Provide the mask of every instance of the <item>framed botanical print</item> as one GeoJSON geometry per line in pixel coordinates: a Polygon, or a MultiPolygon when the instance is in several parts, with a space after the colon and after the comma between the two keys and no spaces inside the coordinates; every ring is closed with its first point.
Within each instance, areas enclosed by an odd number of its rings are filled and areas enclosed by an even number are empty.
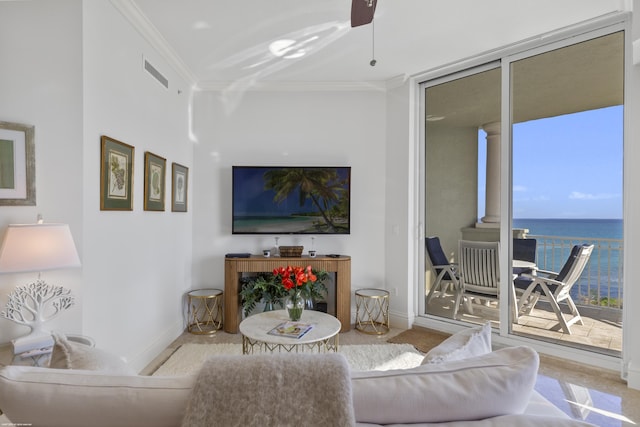
{"type": "Polygon", "coordinates": [[[153,211],[165,211],[165,193],[166,159],[149,152],[145,152],[144,195],[144,210],[153,211]]]}
{"type": "Polygon", "coordinates": [[[36,205],[35,170],[35,155],[34,126],[0,121],[0,206],[31,206],[36,205]]]}
{"type": "Polygon", "coordinates": [[[133,208],[133,176],[135,147],[103,135],[101,138],[101,151],[100,184],[101,188],[100,203],[100,210],[127,210],[131,211],[133,208]]]}
{"type": "Polygon", "coordinates": [[[187,212],[187,202],[188,180],[188,168],[176,163],[172,163],[172,211],[177,212],[187,212]]]}

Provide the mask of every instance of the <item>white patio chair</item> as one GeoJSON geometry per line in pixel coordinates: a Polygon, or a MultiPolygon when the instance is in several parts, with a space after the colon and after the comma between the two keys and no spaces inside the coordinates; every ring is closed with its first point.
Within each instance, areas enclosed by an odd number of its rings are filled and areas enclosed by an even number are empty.
{"type": "Polygon", "coordinates": [[[514,285],[516,293],[521,295],[518,302],[518,310],[519,314],[525,307],[525,313],[529,314],[536,304],[541,300],[548,302],[559,320],[560,326],[565,333],[571,334],[570,326],[575,323],[583,324],[580,314],[570,294],[571,289],[580,277],[590,258],[594,245],[575,245],[563,267],[559,273],[543,270],[537,270],[537,276],[521,275],[514,279],[514,285]],[[567,320],[561,310],[558,303],[566,301],[570,311],[571,317],[567,320]]]}
{"type": "Polygon", "coordinates": [[[459,293],[459,280],[456,273],[457,265],[449,262],[442,248],[439,238],[435,237],[426,237],[425,242],[428,256],[432,270],[435,276],[435,281],[428,292],[427,299],[428,304],[436,293],[440,291],[440,296],[445,296],[449,288],[452,287],[455,294],[459,293]]]}

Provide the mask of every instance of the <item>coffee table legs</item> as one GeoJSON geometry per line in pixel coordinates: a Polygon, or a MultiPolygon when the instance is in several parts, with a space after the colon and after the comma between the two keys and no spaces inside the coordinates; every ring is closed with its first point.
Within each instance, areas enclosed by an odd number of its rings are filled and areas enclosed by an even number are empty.
{"type": "Polygon", "coordinates": [[[280,344],[270,343],[258,340],[251,339],[243,335],[242,337],[243,343],[243,354],[249,354],[272,353],[276,352],[281,353],[315,353],[338,352],[339,341],[337,333],[335,336],[326,339],[311,343],[299,344],[294,343],[290,344],[280,344]]]}

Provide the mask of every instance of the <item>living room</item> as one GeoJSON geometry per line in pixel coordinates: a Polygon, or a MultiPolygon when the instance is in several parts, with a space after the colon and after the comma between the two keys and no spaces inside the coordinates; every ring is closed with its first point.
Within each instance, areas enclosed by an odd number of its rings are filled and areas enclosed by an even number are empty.
{"type": "MultiPolygon", "coordinates": [[[[273,236],[239,236],[231,234],[231,165],[331,165],[352,167],[351,235],[316,237],[315,248],[320,252],[352,255],[352,288],[377,287],[392,290],[390,313],[395,327],[408,329],[417,319],[413,280],[416,258],[412,227],[415,222],[413,195],[415,147],[413,79],[398,78],[368,86],[308,84],[301,89],[257,90],[243,92],[238,102],[221,97],[221,91],[195,89],[184,70],[178,70],[119,12],[128,2],[63,0],[2,2],[0,6],[0,52],[4,58],[0,82],[0,120],[35,125],[37,205],[0,209],[0,225],[34,222],[39,213],[48,222],[69,223],[83,263],[80,270],[44,272],[47,281],[69,287],[78,298],[75,306],[51,323],[53,329],[92,336],[101,347],[126,358],[132,366],[141,369],[185,329],[184,294],[191,289],[224,286],[224,254],[231,252],[258,252],[273,245],[273,236]],[[188,212],[152,212],[143,210],[144,153],[148,151],[189,168],[188,212]],[[100,211],[100,137],[104,134],[135,147],[132,211],[100,211]],[[160,70],[170,82],[168,91],[142,69],[143,57],[160,70]]],[[[630,2],[611,1],[582,3],[580,19],[572,17],[576,10],[564,10],[563,26],[613,13],[633,10],[630,2]]],[[[640,201],[626,186],[626,257],[635,259],[638,230],[633,214],[640,201]]],[[[640,388],[640,338],[626,334],[623,361],[629,368],[629,384],[640,388]]],[[[30,274],[0,275],[0,306],[15,286],[35,279],[30,274]]],[[[4,320],[0,325],[0,341],[7,342],[26,333],[25,328],[4,320]]],[[[640,99],[638,70],[633,65],[628,71],[631,99],[640,99]]],[[[281,236],[280,245],[311,245],[308,236],[281,236]]],[[[639,156],[631,142],[625,146],[625,161],[631,165],[639,156]]],[[[640,313],[626,312],[625,324],[638,324],[640,313]]],[[[640,300],[639,291],[629,287],[626,301],[640,300]]],[[[625,178],[631,183],[638,172],[625,168],[625,178]]],[[[631,17],[629,26],[635,40],[639,32],[631,17]]],[[[637,136],[640,124],[631,123],[628,129],[637,136]]],[[[499,48],[507,43],[498,43],[483,50],[499,48]]]]}

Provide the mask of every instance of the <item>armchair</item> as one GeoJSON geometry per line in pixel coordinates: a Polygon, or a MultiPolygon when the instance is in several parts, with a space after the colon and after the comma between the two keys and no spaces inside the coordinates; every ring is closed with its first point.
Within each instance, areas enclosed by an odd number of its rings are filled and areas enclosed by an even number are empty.
{"type": "MultiPolygon", "coordinates": [[[[512,255],[512,259],[530,262],[536,264],[537,243],[537,239],[513,238],[512,255]]],[[[533,270],[530,268],[523,268],[513,267],[513,274],[534,274],[533,270]]]]}
{"type": "Polygon", "coordinates": [[[443,296],[447,291],[451,285],[457,295],[459,291],[459,279],[456,272],[457,265],[450,263],[443,250],[440,241],[438,237],[427,237],[425,240],[427,252],[432,270],[436,278],[427,295],[427,304],[433,297],[435,292],[439,291],[443,296]]]}
{"type": "Polygon", "coordinates": [[[514,279],[514,285],[516,293],[521,295],[518,301],[518,313],[520,313],[526,305],[525,313],[529,314],[539,300],[547,301],[551,306],[559,321],[562,330],[567,334],[571,334],[570,326],[575,323],[583,324],[580,314],[570,294],[571,289],[580,277],[590,258],[594,245],[575,245],[572,249],[570,255],[559,273],[543,270],[537,270],[536,276],[522,274],[514,279]],[[571,316],[567,321],[558,304],[566,300],[571,316]]]}

